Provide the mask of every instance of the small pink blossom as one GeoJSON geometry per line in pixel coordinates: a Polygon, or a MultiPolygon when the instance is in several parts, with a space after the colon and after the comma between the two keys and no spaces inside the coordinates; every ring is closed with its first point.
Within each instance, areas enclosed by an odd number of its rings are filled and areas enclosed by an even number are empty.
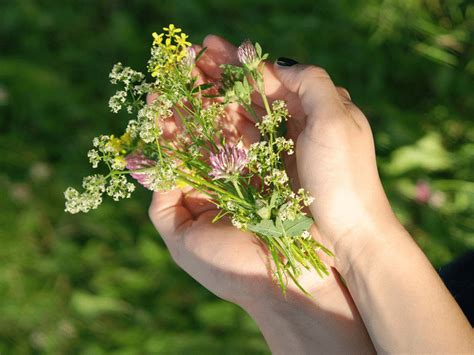
{"type": "Polygon", "coordinates": [[[217,154],[211,153],[210,158],[210,162],[212,170],[209,174],[214,180],[219,179],[227,179],[239,174],[242,172],[248,163],[248,158],[246,150],[240,144],[234,145],[226,144],[225,147],[220,147],[217,154]]]}
{"type": "Polygon", "coordinates": [[[418,181],[415,188],[415,200],[420,203],[427,203],[430,199],[432,192],[430,185],[427,182],[423,181],[418,181]]]}
{"type": "MultiPolygon", "coordinates": [[[[155,166],[156,164],[152,159],[148,159],[143,153],[139,152],[137,153],[132,153],[126,157],[127,166],[126,164],[127,169],[132,171],[137,170],[144,169],[155,166]]],[[[143,172],[134,172],[130,174],[139,183],[145,187],[151,190],[150,183],[151,185],[151,177],[149,173],[143,172]]]]}

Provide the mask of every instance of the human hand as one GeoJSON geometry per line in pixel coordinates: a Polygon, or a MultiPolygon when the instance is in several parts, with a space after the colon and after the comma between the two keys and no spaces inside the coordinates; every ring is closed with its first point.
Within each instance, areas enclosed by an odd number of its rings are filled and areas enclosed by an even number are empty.
{"type": "MultiPolygon", "coordinates": [[[[310,271],[303,274],[301,282],[304,288],[316,296],[316,300],[308,300],[292,283],[288,287],[286,300],[280,293],[272,277],[266,251],[250,233],[242,232],[234,227],[225,219],[213,224],[212,220],[216,213],[214,206],[206,201],[205,197],[190,189],[160,193],[155,193],[150,208],[150,216],[155,226],[163,238],[177,264],[208,289],[220,297],[240,305],[256,319],[273,350],[284,352],[302,341],[295,339],[306,339],[306,346],[309,346],[307,339],[326,344],[328,351],[341,350],[346,347],[371,349],[370,341],[356,309],[349,294],[333,270],[329,278],[321,279],[310,271]],[[276,323],[289,335],[295,332],[292,342],[276,332],[276,323]],[[279,320],[270,327],[264,325],[275,318],[279,320]],[[324,337],[324,341],[317,337],[324,337]]],[[[227,63],[237,64],[236,48],[218,37],[208,36],[204,44],[208,49],[198,63],[197,72],[203,81],[214,81],[220,77],[220,64],[227,63]]],[[[249,144],[258,139],[258,133],[249,115],[236,106],[232,105],[227,110],[228,134],[242,135],[244,143],[249,144]]],[[[280,88],[282,83],[273,81],[273,90],[280,88]]],[[[289,174],[293,181],[298,180],[298,176],[289,174]]]]}

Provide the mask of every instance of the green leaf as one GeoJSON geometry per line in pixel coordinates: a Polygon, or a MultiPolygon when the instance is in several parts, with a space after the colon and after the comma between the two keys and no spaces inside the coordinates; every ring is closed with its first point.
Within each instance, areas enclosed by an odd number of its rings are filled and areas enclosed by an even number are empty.
{"type": "Polygon", "coordinates": [[[267,237],[280,237],[283,235],[282,231],[277,228],[272,220],[265,219],[254,225],[252,224],[248,225],[248,230],[249,230],[255,233],[260,234],[267,237]]]}
{"type": "Polygon", "coordinates": [[[255,46],[256,52],[259,58],[261,58],[262,54],[262,49],[259,43],[257,42],[256,41],[255,46]]]}
{"type": "Polygon", "coordinates": [[[299,217],[294,220],[290,220],[282,221],[278,219],[276,225],[274,221],[268,219],[264,219],[258,223],[254,224],[248,225],[248,230],[261,235],[268,237],[281,237],[283,236],[296,237],[300,236],[303,232],[308,230],[313,223],[313,219],[304,215],[300,215],[299,217]]]}
{"type": "Polygon", "coordinates": [[[207,47],[203,47],[199,52],[196,57],[195,60],[196,64],[197,63],[207,49],[207,47]]]}
{"type": "Polygon", "coordinates": [[[308,230],[313,223],[314,222],[312,218],[302,215],[300,216],[294,220],[287,220],[282,223],[284,229],[287,236],[294,237],[300,236],[303,232],[308,230]]]}

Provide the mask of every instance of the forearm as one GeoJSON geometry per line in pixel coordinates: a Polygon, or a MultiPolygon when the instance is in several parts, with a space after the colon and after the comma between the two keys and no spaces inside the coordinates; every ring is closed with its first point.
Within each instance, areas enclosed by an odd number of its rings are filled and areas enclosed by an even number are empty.
{"type": "Polygon", "coordinates": [[[248,306],[244,308],[256,322],[265,338],[273,354],[290,354],[294,355],[305,354],[367,354],[375,352],[365,327],[345,286],[339,287],[328,290],[319,290],[315,291],[313,300],[299,293],[289,292],[285,301],[280,297],[275,298],[273,294],[259,302],[248,306]]]}
{"type": "Polygon", "coordinates": [[[404,229],[400,225],[385,230],[383,238],[377,237],[357,256],[353,258],[347,257],[346,260],[350,260],[350,266],[341,268],[349,289],[362,317],[373,342],[378,352],[443,353],[465,353],[472,352],[474,348],[472,329],[461,310],[423,253],[404,229]]]}

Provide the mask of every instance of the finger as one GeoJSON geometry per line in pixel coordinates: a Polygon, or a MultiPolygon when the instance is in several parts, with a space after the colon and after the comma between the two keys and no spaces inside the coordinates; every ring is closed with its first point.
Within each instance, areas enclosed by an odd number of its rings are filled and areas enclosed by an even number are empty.
{"type": "Polygon", "coordinates": [[[344,101],[351,101],[351,97],[347,89],[346,89],[342,87],[336,87],[336,89],[338,93],[344,101]]]}
{"type": "Polygon", "coordinates": [[[308,118],[307,123],[310,129],[316,120],[333,120],[339,118],[345,117],[346,111],[335,86],[325,70],[314,66],[298,64],[290,66],[286,66],[275,63],[274,67],[275,71],[283,85],[291,92],[298,95],[300,101],[303,109],[308,118]]]}
{"type": "Polygon", "coordinates": [[[230,142],[242,141],[246,147],[253,143],[259,141],[260,135],[254,123],[244,116],[237,111],[233,110],[227,111],[227,124],[224,129],[225,134],[228,134],[231,139],[230,142]]]}
{"type": "Polygon", "coordinates": [[[203,47],[207,47],[197,64],[197,65],[204,74],[211,78],[216,79],[220,78],[222,71],[219,65],[226,64],[238,65],[237,48],[227,41],[220,37],[213,35],[208,35],[203,42],[203,47]]]}
{"type": "Polygon", "coordinates": [[[168,247],[171,249],[183,233],[187,223],[192,222],[192,215],[189,211],[183,204],[183,193],[180,189],[175,189],[167,192],[154,192],[152,201],[149,210],[149,216],[156,229],[163,238],[168,247]]]}
{"type": "Polygon", "coordinates": [[[204,213],[211,211],[216,211],[217,207],[215,203],[211,202],[208,196],[204,194],[193,189],[183,194],[183,204],[193,216],[193,218],[196,218],[204,213]]]}

